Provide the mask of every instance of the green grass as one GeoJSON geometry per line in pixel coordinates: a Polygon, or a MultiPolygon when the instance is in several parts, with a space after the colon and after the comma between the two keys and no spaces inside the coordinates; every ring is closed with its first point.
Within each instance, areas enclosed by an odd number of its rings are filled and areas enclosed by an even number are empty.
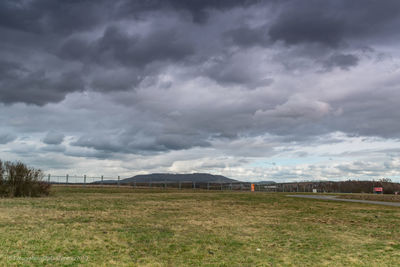
{"type": "Polygon", "coordinates": [[[0,259],[1,265],[32,266],[74,266],[78,265],[101,266],[254,266],[395,266],[400,263],[400,208],[354,203],[345,203],[306,199],[290,198],[278,193],[225,192],[181,190],[149,190],[125,188],[98,188],[54,187],[49,198],[26,198],[0,199],[0,240],[1,244],[0,259]]]}

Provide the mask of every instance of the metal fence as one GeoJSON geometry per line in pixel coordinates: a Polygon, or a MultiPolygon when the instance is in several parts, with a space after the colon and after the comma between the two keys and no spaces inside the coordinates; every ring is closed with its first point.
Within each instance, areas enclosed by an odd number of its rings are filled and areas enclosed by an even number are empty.
{"type": "MultiPolygon", "coordinates": [[[[250,191],[253,187],[254,191],[275,192],[291,192],[336,193],[373,193],[375,187],[380,187],[384,189],[382,193],[389,194],[398,194],[400,191],[400,183],[377,181],[362,181],[356,180],[334,181],[303,181],[295,182],[273,183],[241,182],[208,182],[186,181],[174,181],[166,179],[163,181],[152,181],[151,179],[147,181],[143,181],[143,179],[136,180],[132,179],[128,182],[119,176],[98,176],[76,175],[56,175],[46,174],[43,179],[44,181],[52,184],[65,185],[100,186],[123,186],[147,188],[158,188],[193,189],[216,190],[245,190],[250,191]]],[[[2,174],[1,179],[6,179],[7,174],[2,174]]]]}
{"type": "Polygon", "coordinates": [[[120,183],[121,178],[118,176],[112,177],[98,176],[76,175],[68,175],[70,174],[62,175],[56,175],[46,174],[43,180],[50,183],[55,184],[98,184],[96,183],[103,184],[120,183]]]}
{"type": "MultiPolygon", "coordinates": [[[[56,175],[46,174],[44,180],[52,184],[67,185],[75,185],[110,186],[125,186],[145,188],[158,188],[193,189],[216,190],[225,190],[250,191],[251,189],[252,182],[207,182],[185,181],[172,181],[168,180],[162,181],[145,181],[147,182],[132,180],[128,182],[122,180],[126,179],[119,176],[109,177],[104,176],[70,175],[56,175]]],[[[328,189],[325,182],[289,182],[287,183],[276,183],[272,184],[268,183],[254,183],[254,191],[275,192],[340,192],[340,184],[335,188],[330,185],[328,189]]]]}
{"type": "Polygon", "coordinates": [[[91,176],[83,175],[79,176],[75,175],[54,175],[48,174],[44,176],[44,181],[54,184],[63,185],[73,185],[96,186],[128,186],[133,187],[156,188],[165,188],[188,189],[222,190],[251,190],[251,183],[241,182],[234,182],[230,183],[222,182],[207,182],[185,181],[150,181],[137,181],[135,180],[128,182],[122,180],[126,179],[119,176],[114,177],[98,176],[91,176]]]}

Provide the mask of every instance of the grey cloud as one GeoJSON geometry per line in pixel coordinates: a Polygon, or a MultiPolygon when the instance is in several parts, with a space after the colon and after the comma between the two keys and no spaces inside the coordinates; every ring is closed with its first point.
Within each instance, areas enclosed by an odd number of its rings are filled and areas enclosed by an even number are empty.
{"type": "Polygon", "coordinates": [[[117,140],[116,140],[115,136],[91,136],[85,135],[87,136],[81,136],[80,138],[70,144],[73,146],[81,147],[94,148],[95,150],[113,152],[120,152],[126,149],[126,146],[125,146],[117,140]]]}
{"type": "Polygon", "coordinates": [[[250,47],[259,45],[260,46],[267,46],[271,44],[271,41],[269,40],[268,31],[267,32],[268,27],[265,25],[254,28],[250,28],[249,26],[243,26],[228,31],[224,33],[224,37],[229,41],[233,43],[242,47],[250,47]]]}
{"type": "Polygon", "coordinates": [[[348,173],[353,175],[356,174],[361,175],[380,176],[382,172],[390,168],[387,164],[382,164],[374,162],[354,161],[356,162],[347,163],[338,165],[337,168],[343,172],[348,173]]]}
{"type": "Polygon", "coordinates": [[[8,133],[0,133],[0,144],[6,144],[15,140],[16,140],[17,137],[15,135],[8,133]]]}
{"type": "Polygon", "coordinates": [[[49,145],[42,148],[39,150],[46,152],[59,152],[61,153],[66,151],[66,147],[62,145],[54,144],[56,145],[49,145]]]}
{"type": "Polygon", "coordinates": [[[111,53],[115,59],[123,64],[128,65],[143,66],[154,61],[165,60],[179,60],[193,53],[193,47],[179,38],[174,31],[170,31],[156,32],[142,38],[134,36],[135,37],[129,37],[116,28],[108,28],[101,39],[99,41],[97,47],[100,54],[111,53]]]}
{"type": "Polygon", "coordinates": [[[225,86],[228,85],[241,85],[246,87],[250,89],[254,89],[258,87],[267,86],[271,85],[274,80],[261,69],[260,66],[256,65],[253,58],[246,56],[248,55],[235,54],[231,55],[222,55],[218,58],[214,58],[206,62],[202,73],[207,77],[225,86]]]}
{"type": "Polygon", "coordinates": [[[269,31],[269,34],[272,40],[283,40],[289,45],[302,43],[303,42],[314,42],[324,44],[329,46],[336,47],[341,43],[343,39],[342,32],[345,27],[342,21],[338,20],[338,19],[326,17],[322,14],[315,16],[315,14],[286,14],[272,25],[269,31]]]}
{"type": "Polygon", "coordinates": [[[313,136],[320,135],[327,133],[328,129],[323,126],[323,122],[329,117],[332,111],[332,108],[330,104],[322,101],[310,99],[300,95],[292,95],[285,103],[278,105],[271,109],[265,110],[257,110],[254,114],[253,120],[254,122],[253,130],[258,131],[265,129],[272,134],[284,137],[281,142],[303,141],[301,142],[309,141],[313,136]]]}
{"type": "Polygon", "coordinates": [[[348,70],[348,69],[357,65],[360,59],[356,56],[351,54],[335,54],[331,56],[327,59],[327,60],[323,62],[323,66],[328,70],[330,70],[335,67],[338,67],[344,70],[348,70]]]}
{"type": "Polygon", "coordinates": [[[182,136],[178,134],[166,134],[161,136],[156,139],[156,143],[161,146],[164,147],[169,150],[177,150],[188,149],[194,147],[208,147],[212,145],[208,142],[209,141],[203,140],[197,136],[189,136],[191,135],[182,136]]]}
{"type": "Polygon", "coordinates": [[[43,143],[51,145],[58,145],[62,143],[65,137],[63,133],[51,131],[50,132],[49,131],[45,137],[44,136],[43,143]]]}
{"type": "Polygon", "coordinates": [[[328,114],[332,110],[329,104],[321,101],[315,100],[311,100],[307,99],[302,96],[295,95],[291,97],[288,101],[283,104],[276,106],[273,110],[261,111],[257,111],[255,115],[258,116],[262,116],[273,117],[294,119],[301,118],[308,118],[313,119],[320,118],[328,114]]]}
{"type": "Polygon", "coordinates": [[[23,1],[2,1],[0,5],[0,25],[4,27],[13,28],[15,29],[28,31],[29,30],[38,30],[36,25],[37,21],[40,17],[40,13],[38,10],[34,10],[30,8],[31,6],[24,5],[23,1]],[[25,18],[22,20],[17,18],[25,18]]]}
{"type": "Polygon", "coordinates": [[[82,150],[68,149],[63,152],[63,154],[66,156],[78,158],[87,158],[100,159],[100,160],[113,158],[115,157],[114,154],[109,152],[92,149],[93,150],[82,150]]]}
{"type": "Polygon", "coordinates": [[[75,163],[76,163],[74,160],[68,159],[64,157],[50,153],[42,154],[44,153],[38,153],[40,154],[32,158],[29,158],[29,164],[31,164],[37,168],[39,168],[45,171],[49,169],[49,168],[54,169],[64,169],[73,168],[75,163]]]}
{"type": "Polygon", "coordinates": [[[94,74],[91,80],[90,87],[97,91],[105,92],[116,91],[124,91],[128,90],[133,89],[143,80],[143,74],[139,69],[116,68],[108,69],[98,68],[94,74]]]}
{"type": "Polygon", "coordinates": [[[350,93],[345,99],[336,100],[331,103],[334,109],[340,107],[342,111],[340,115],[332,117],[324,123],[330,129],[334,129],[358,136],[378,136],[386,138],[400,138],[400,125],[396,121],[400,120],[400,116],[397,110],[397,100],[400,96],[397,85],[393,85],[389,84],[372,84],[363,90],[350,93]]]}
{"type": "Polygon", "coordinates": [[[207,147],[211,145],[208,141],[204,140],[204,137],[185,135],[160,133],[157,135],[144,136],[140,134],[124,133],[124,134],[105,137],[103,136],[92,136],[88,135],[82,136],[70,144],[74,146],[90,148],[109,153],[123,153],[144,154],[162,152],[173,150],[181,150],[196,147],[207,147]]]}
{"type": "Polygon", "coordinates": [[[242,1],[238,0],[222,0],[218,1],[208,0],[191,0],[187,1],[173,0],[169,0],[172,6],[188,10],[192,13],[194,21],[200,22],[204,21],[207,17],[206,10],[209,9],[226,9],[239,6],[243,7],[246,6],[261,2],[262,1],[256,0],[246,0],[242,1]]]}
{"type": "Polygon", "coordinates": [[[17,143],[15,146],[9,147],[8,146],[9,151],[17,155],[20,157],[26,158],[33,157],[37,156],[38,149],[36,144],[31,144],[24,142],[19,142],[21,143],[17,143]]]}

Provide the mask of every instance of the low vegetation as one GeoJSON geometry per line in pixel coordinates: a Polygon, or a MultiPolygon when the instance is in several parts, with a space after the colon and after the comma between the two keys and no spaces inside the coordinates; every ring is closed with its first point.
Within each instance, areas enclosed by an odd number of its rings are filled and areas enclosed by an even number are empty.
{"type": "Polygon", "coordinates": [[[43,177],[42,171],[37,169],[31,168],[27,166],[21,162],[7,162],[3,163],[0,159],[0,197],[35,197],[49,194],[50,186],[49,184],[42,181],[43,177]]]}
{"type": "Polygon", "coordinates": [[[396,202],[400,202],[400,195],[379,194],[344,194],[339,196],[341,197],[339,198],[352,199],[364,200],[377,201],[383,201],[396,202]]]}
{"type": "Polygon", "coordinates": [[[235,266],[397,266],[400,254],[400,208],[365,204],[291,198],[282,193],[247,192],[158,189],[136,189],[124,187],[75,187],[53,186],[48,198],[0,198],[0,240],[2,247],[0,254],[1,265],[38,266],[235,266]]]}
{"type": "Polygon", "coordinates": [[[389,179],[384,178],[376,181],[361,181],[357,180],[337,181],[323,181],[319,182],[315,181],[303,182],[296,182],[288,183],[276,184],[277,191],[282,192],[312,192],[314,188],[317,192],[336,193],[373,193],[374,187],[383,187],[383,194],[395,194],[395,192],[400,192],[400,183],[393,182],[389,179]]]}

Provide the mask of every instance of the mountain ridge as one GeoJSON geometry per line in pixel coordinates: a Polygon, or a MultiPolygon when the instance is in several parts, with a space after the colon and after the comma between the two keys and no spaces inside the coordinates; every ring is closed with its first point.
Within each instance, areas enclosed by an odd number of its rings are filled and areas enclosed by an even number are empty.
{"type": "MultiPolygon", "coordinates": [[[[240,182],[240,181],[233,179],[220,175],[215,175],[207,173],[192,173],[188,174],[172,173],[153,173],[149,174],[144,174],[138,175],[120,180],[120,183],[124,184],[125,183],[135,183],[133,182],[142,183],[146,183],[151,182],[155,183],[160,182],[197,182],[202,183],[200,182],[221,183],[229,183],[240,182]]],[[[116,180],[104,180],[103,183],[116,183],[116,180]]],[[[93,183],[100,183],[100,181],[97,181],[93,183]]]]}
{"type": "Polygon", "coordinates": [[[179,181],[183,182],[185,181],[190,182],[188,181],[195,182],[237,182],[239,181],[220,175],[215,175],[207,173],[198,173],[184,174],[162,173],[154,173],[150,174],[138,175],[128,178],[122,180],[128,182],[175,182],[179,181]]]}

